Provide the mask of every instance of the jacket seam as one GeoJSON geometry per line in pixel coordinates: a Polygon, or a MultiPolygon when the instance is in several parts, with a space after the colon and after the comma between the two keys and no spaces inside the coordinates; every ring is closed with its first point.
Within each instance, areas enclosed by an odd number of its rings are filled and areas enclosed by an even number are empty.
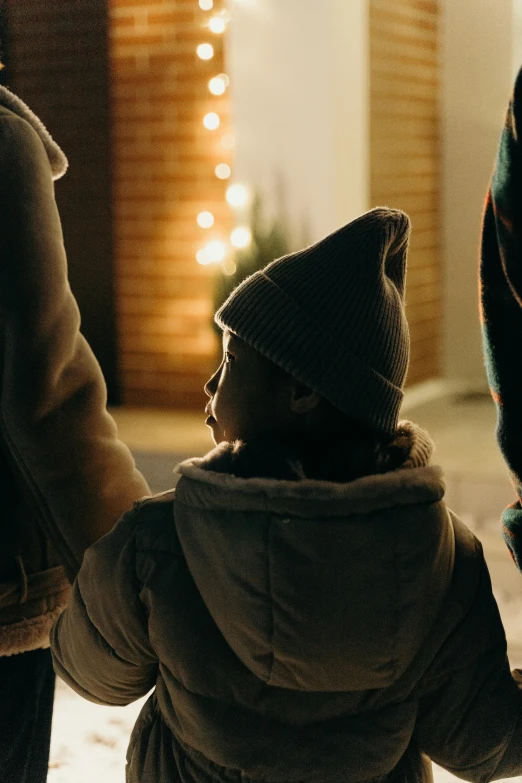
{"type": "Polygon", "coordinates": [[[394,555],[396,579],[397,601],[394,602],[394,609],[393,613],[394,623],[394,627],[392,653],[392,678],[395,682],[397,678],[398,662],[398,657],[397,650],[399,642],[398,641],[400,625],[399,618],[400,611],[399,604],[403,596],[402,570],[399,554],[399,538],[396,528],[393,532],[394,538],[394,555]]]}
{"type": "Polygon", "coordinates": [[[267,680],[267,684],[270,684],[273,672],[274,664],[274,644],[275,628],[274,605],[274,600],[272,588],[271,557],[270,557],[272,533],[272,523],[270,518],[266,526],[265,542],[266,552],[266,568],[267,590],[270,602],[269,609],[269,630],[268,634],[269,652],[269,662],[267,680]]]}

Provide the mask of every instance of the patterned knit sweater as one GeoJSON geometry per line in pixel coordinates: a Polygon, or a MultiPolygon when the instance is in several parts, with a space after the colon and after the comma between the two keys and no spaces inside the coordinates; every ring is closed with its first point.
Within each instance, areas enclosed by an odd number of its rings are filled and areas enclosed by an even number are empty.
{"type": "Polygon", "coordinates": [[[497,408],[497,440],[510,471],[512,482],[518,497],[502,514],[503,535],[517,567],[522,571],[522,139],[522,69],[518,75],[502,132],[496,164],[486,201],[483,225],[480,272],[480,298],[484,353],[490,389],[497,408]]]}

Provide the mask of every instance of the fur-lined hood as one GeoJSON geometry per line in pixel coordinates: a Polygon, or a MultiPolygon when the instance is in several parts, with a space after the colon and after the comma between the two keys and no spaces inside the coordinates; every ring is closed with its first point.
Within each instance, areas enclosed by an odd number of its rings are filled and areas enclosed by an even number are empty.
{"type": "Polygon", "coordinates": [[[26,104],[17,96],[5,87],[0,85],[0,105],[8,109],[15,114],[28,122],[37,133],[42,141],[50,163],[52,172],[53,180],[57,180],[63,176],[67,170],[68,166],[68,161],[65,155],[42,122],[26,104]]]}
{"type": "Polygon", "coordinates": [[[270,685],[300,690],[341,691],[388,687],[400,677],[417,654],[438,613],[452,576],[454,543],[451,521],[442,501],[444,490],[440,468],[425,465],[426,452],[418,467],[407,467],[385,474],[369,476],[344,484],[306,479],[242,478],[222,468],[248,458],[248,446],[224,445],[202,459],[182,462],[174,502],[176,527],[190,571],[213,618],[235,653],[252,672],[270,685]]]}

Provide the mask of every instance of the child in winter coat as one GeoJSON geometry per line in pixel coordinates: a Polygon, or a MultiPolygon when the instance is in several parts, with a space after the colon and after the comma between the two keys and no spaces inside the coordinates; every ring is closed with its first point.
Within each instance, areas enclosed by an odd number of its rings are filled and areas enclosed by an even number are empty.
{"type": "Polygon", "coordinates": [[[410,345],[403,303],[409,220],[402,212],[378,207],[309,248],[277,260],[236,288],[215,317],[224,332],[222,364],[206,385],[208,423],[218,447],[205,457],[182,463],[177,489],[136,504],[109,534],[87,552],[69,605],[51,633],[55,670],[81,695],[100,704],[128,704],[153,689],[131,735],[126,778],[129,783],[341,783],[431,781],[430,758],[465,779],[482,781],[522,774],[522,699],[517,676],[509,672],[505,638],[480,544],[446,506],[440,468],[429,466],[432,444],[427,434],[411,422],[397,422],[410,345]]]}

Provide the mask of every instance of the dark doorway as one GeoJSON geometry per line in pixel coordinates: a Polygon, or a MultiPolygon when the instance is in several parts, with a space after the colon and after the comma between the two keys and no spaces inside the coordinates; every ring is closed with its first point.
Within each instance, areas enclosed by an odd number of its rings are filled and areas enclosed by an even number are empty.
{"type": "Polygon", "coordinates": [[[107,383],[110,403],[119,403],[112,241],[110,114],[108,52],[108,10],[106,0],[23,0],[0,0],[1,15],[2,55],[5,67],[0,73],[1,82],[18,95],[41,119],[69,159],[69,169],[64,178],[56,183],[56,197],[61,216],[69,267],[70,282],[82,314],[82,329],[101,365],[107,383]]]}

